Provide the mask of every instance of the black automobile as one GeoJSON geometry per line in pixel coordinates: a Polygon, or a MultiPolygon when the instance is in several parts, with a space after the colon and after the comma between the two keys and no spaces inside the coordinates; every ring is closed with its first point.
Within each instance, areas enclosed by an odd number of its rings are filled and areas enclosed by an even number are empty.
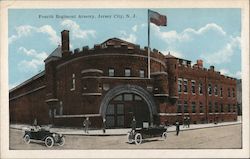
{"type": "Polygon", "coordinates": [[[147,127],[140,128],[136,128],[136,130],[135,131],[131,130],[127,135],[128,142],[131,143],[135,142],[136,145],[141,144],[143,139],[155,137],[161,137],[165,140],[167,137],[167,128],[163,126],[145,126],[147,127]]]}
{"type": "Polygon", "coordinates": [[[58,144],[59,146],[63,146],[65,142],[65,138],[62,134],[51,132],[47,129],[46,128],[42,128],[39,126],[34,126],[29,129],[30,130],[25,130],[25,133],[23,137],[24,142],[28,144],[32,141],[40,141],[44,142],[47,147],[51,148],[54,144],[58,144]]]}

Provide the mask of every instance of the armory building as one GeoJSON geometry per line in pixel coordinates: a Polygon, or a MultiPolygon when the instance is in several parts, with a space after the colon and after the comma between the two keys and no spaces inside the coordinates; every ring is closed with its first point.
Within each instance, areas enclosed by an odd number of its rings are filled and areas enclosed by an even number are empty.
{"type": "Polygon", "coordinates": [[[203,64],[202,60],[197,60],[197,64],[191,65],[191,61],[175,57],[170,54],[164,55],[155,49],[151,51],[150,56],[151,66],[150,64],[151,75],[148,79],[147,48],[142,48],[138,45],[127,42],[116,38],[109,39],[102,43],[97,45],[90,49],[86,46],[81,49],[75,49],[73,53],[69,49],[69,31],[65,30],[61,32],[62,42],[62,46],[58,46],[45,60],[45,70],[24,82],[18,86],[10,90],[9,97],[10,123],[31,123],[36,119],[39,124],[53,124],[59,126],[81,126],[85,117],[89,117],[93,127],[101,127],[103,118],[106,118],[106,125],[109,127],[130,127],[131,119],[135,116],[138,126],[142,126],[142,122],[148,122],[152,125],[166,123],[172,124],[177,120],[182,123],[185,116],[189,116],[192,123],[202,123],[230,121],[237,120],[236,79],[222,75],[211,66],[209,69],[203,68],[203,64]]]}

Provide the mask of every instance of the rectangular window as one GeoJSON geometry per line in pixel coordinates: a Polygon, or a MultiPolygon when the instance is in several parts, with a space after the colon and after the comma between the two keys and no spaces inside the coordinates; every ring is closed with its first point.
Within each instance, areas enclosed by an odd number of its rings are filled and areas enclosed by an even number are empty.
{"type": "Polygon", "coordinates": [[[220,107],[222,113],[223,111],[224,113],[224,107],[222,103],[221,105],[221,109],[220,107]]]}
{"type": "Polygon", "coordinates": [[[195,81],[192,80],[191,83],[191,88],[192,94],[195,94],[195,81]]]}
{"type": "Polygon", "coordinates": [[[188,92],[188,80],[186,79],[183,80],[183,86],[184,84],[183,88],[184,87],[183,89],[185,90],[183,90],[185,94],[186,93],[188,92]]]}
{"type": "Polygon", "coordinates": [[[124,94],[124,101],[133,101],[133,94],[124,94]]]}
{"type": "Polygon", "coordinates": [[[232,105],[228,104],[228,108],[227,112],[231,112],[231,106],[232,105]]]}
{"type": "Polygon", "coordinates": [[[115,97],[114,100],[115,101],[122,101],[123,100],[123,96],[121,95],[119,95],[115,97]]]}
{"type": "Polygon", "coordinates": [[[113,104],[109,104],[107,109],[106,112],[107,115],[113,115],[114,113],[114,105],[113,104]]]}
{"type": "Polygon", "coordinates": [[[231,97],[230,87],[229,89],[228,87],[228,97],[231,97]]]}
{"type": "Polygon", "coordinates": [[[236,112],[236,106],[237,105],[233,104],[233,112],[236,112]]]}
{"type": "Polygon", "coordinates": [[[204,109],[203,104],[204,103],[200,102],[200,113],[204,113],[204,109]]]}
{"type": "Polygon", "coordinates": [[[209,82],[208,87],[208,93],[211,97],[212,93],[212,86],[209,82]]]}
{"type": "Polygon", "coordinates": [[[72,76],[71,89],[70,88],[71,91],[75,90],[75,74],[72,74],[72,76]]]}
{"type": "Polygon", "coordinates": [[[182,79],[180,78],[178,78],[178,92],[181,93],[182,91],[182,79]]]}
{"type": "Polygon", "coordinates": [[[125,69],[125,77],[130,77],[131,75],[131,69],[125,69]]]}
{"type": "Polygon", "coordinates": [[[184,101],[184,113],[188,113],[188,105],[187,101],[184,101]]]}
{"type": "Polygon", "coordinates": [[[117,104],[117,114],[124,114],[124,105],[122,104],[117,104]]]}
{"type": "Polygon", "coordinates": [[[178,101],[177,108],[177,113],[182,113],[182,103],[179,99],[178,101]]]}
{"type": "Polygon", "coordinates": [[[108,76],[113,77],[114,77],[114,69],[110,68],[108,74],[109,72],[108,76]]]}
{"type": "Polygon", "coordinates": [[[221,85],[220,92],[220,97],[223,97],[223,87],[221,85]]]}
{"type": "Polygon", "coordinates": [[[142,99],[140,96],[136,95],[135,94],[134,99],[137,101],[141,101],[142,99]]]}
{"type": "Polygon", "coordinates": [[[215,112],[218,113],[218,104],[219,103],[215,102],[215,112]]]}
{"type": "Polygon", "coordinates": [[[203,90],[202,86],[203,88],[201,81],[199,84],[199,93],[200,95],[203,94],[203,90]]]}
{"type": "Polygon", "coordinates": [[[218,90],[217,85],[215,85],[214,89],[214,93],[216,97],[218,94],[218,90]]]}
{"type": "Polygon", "coordinates": [[[144,70],[140,70],[140,77],[143,78],[145,77],[144,70]]]}
{"type": "Polygon", "coordinates": [[[213,103],[209,102],[209,113],[212,113],[212,104],[213,103]]]}
{"type": "Polygon", "coordinates": [[[195,113],[196,111],[196,103],[194,102],[192,102],[192,113],[195,113]]]}
{"type": "Polygon", "coordinates": [[[235,90],[236,89],[232,88],[232,96],[235,97],[235,90]]]}

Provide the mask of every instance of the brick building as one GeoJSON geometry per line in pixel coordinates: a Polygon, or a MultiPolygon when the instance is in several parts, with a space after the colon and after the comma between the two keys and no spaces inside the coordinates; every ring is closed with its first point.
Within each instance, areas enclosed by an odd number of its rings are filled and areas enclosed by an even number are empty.
{"type": "Polygon", "coordinates": [[[36,117],[38,124],[53,124],[59,126],[82,126],[82,122],[85,117],[89,117],[93,127],[100,127],[102,124],[102,119],[106,117],[107,127],[129,127],[133,116],[135,116],[139,127],[146,121],[152,125],[167,122],[171,124],[178,120],[183,123],[183,116],[189,116],[192,123],[198,123],[232,121],[237,119],[236,79],[222,75],[211,66],[209,69],[203,68],[203,64],[202,60],[197,60],[197,64],[191,65],[191,61],[175,57],[169,54],[166,56],[154,49],[150,52],[151,70],[151,79],[148,78],[147,61],[147,48],[142,48],[138,45],[134,44],[115,38],[109,39],[102,43],[97,45],[90,49],[87,45],[81,49],[75,49],[73,53],[69,49],[69,31],[65,30],[61,32],[62,42],[62,46],[58,46],[45,60],[45,70],[36,75],[18,86],[10,90],[9,96],[10,123],[32,123],[36,117]]]}

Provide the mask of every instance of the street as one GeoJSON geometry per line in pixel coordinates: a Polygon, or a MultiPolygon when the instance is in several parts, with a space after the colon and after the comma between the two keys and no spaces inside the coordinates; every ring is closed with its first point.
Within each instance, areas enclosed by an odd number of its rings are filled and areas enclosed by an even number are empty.
{"type": "Polygon", "coordinates": [[[70,135],[66,135],[66,140],[65,145],[61,147],[56,145],[51,148],[47,148],[44,143],[36,143],[32,142],[29,144],[24,143],[22,137],[24,133],[20,130],[14,129],[10,129],[10,150],[32,150],[65,149],[83,150],[86,149],[182,149],[192,149],[196,148],[201,149],[227,148],[241,148],[242,144],[241,137],[241,124],[236,124],[238,125],[233,125],[217,127],[209,128],[198,129],[185,131],[180,131],[180,135],[176,137],[175,132],[169,132],[166,141],[159,137],[157,138],[150,138],[143,141],[141,145],[129,144],[125,135],[119,136],[90,136],[70,135]]]}

